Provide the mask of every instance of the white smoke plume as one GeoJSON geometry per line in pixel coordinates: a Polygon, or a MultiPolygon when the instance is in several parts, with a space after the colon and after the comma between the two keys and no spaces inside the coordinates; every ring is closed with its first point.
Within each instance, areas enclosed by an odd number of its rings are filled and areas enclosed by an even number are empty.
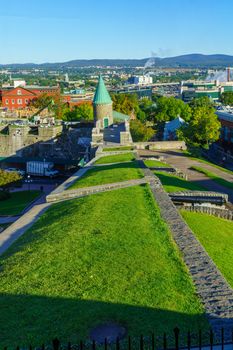
{"type": "Polygon", "coordinates": [[[151,67],[153,67],[155,64],[155,57],[157,57],[157,54],[153,52],[152,51],[151,56],[147,61],[144,66],[144,69],[151,67]]]}
{"type": "MultiPolygon", "coordinates": [[[[225,70],[221,70],[210,74],[206,77],[206,81],[210,81],[217,80],[220,82],[227,82],[227,71],[225,70]]],[[[230,70],[230,76],[232,79],[232,73],[230,70]]]]}

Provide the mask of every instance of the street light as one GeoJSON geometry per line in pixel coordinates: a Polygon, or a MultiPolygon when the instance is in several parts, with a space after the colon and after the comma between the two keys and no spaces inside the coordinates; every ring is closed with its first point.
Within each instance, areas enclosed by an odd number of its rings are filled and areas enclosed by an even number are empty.
{"type": "Polygon", "coordinates": [[[27,180],[26,181],[28,184],[28,190],[30,193],[30,184],[32,181],[30,175],[27,175],[27,180]]]}

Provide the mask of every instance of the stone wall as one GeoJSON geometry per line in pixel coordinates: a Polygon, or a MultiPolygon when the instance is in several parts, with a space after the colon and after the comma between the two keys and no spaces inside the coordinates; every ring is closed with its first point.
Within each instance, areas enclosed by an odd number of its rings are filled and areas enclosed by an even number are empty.
{"type": "Polygon", "coordinates": [[[134,144],[136,147],[136,149],[140,149],[159,150],[185,150],[187,149],[186,145],[184,141],[156,141],[154,142],[134,142],[134,144]]]}
{"type": "Polygon", "coordinates": [[[196,206],[187,206],[181,207],[184,209],[191,212],[197,212],[215,216],[217,217],[226,219],[231,220],[233,221],[233,211],[226,209],[219,208],[208,206],[194,205],[196,206]]]}

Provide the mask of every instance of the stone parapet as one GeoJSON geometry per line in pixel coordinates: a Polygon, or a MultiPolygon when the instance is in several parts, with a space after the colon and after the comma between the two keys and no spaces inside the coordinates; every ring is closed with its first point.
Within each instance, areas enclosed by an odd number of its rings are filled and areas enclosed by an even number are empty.
{"type": "Polygon", "coordinates": [[[61,201],[66,200],[70,200],[70,199],[82,197],[102,192],[111,191],[117,189],[129,187],[139,185],[146,184],[148,179],[144,178],[142,179],[130,180],[128,181],[112,183],[103,185],[87,187],[69,190],[58,193],[54,193],[54,192],[46,197],[46,200],[48,203],[61,201]]]}

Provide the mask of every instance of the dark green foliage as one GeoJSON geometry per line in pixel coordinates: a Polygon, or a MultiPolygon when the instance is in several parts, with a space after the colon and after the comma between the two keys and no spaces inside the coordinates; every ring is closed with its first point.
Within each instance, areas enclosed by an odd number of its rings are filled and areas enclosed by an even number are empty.
{"type": "Polygon", "coordinates": [[[132,137],[134,142],[143,142],[148,141],[154,136],[155,132],[151,127],[148,127],[143,124],[140,120],[132,120],[130,123],[130,129],[132,137]]]}
{"type": "Polygon", "coordinates": [[[156,113],[154,117],[154,118],[156,122],[167,121],[173,120],[179,116],[185,120],[186,121],[188,121],[191,117],[191,108],[181,100],[177,99],[173,97],[161,97],[157,99],[156,105],[157,105],[156,109],[156,113]]]}
{"type": "Polygon", "coordinates": [[[227,91],[222,93],[220,98],[221,102],[225,105],[229,105],[232,106],[233,104],[233,92],[231,91],[227,91]]]}
{"type": "Polygon", "coordinates": [[[89,104],[85,103],[83,103],[82,105],[76,106],[71,110],[66,111],[63,116],[63,120],[68,121],[92,121],[94,117],[93,114],[93,106],[89,104]]]}
{"type": "Polygon", "coordinates": [[[192,115],[190,120],[188,124],[183,125],[178,131],[177,129],[177,134],[179,139],[184,140],[189,144],[204,145],[208,145],[219,139],[221,125],[215,112],[214,108],[208,105],[199,106],[195,105],[192,109],[192,115]]]}
{"type": "Polygon", "coordinates": [[[139,106],[138,99],[136,94],[111,94],[111,96],[113,103],[113,110],[120,112],[124,114],[129,115],[133,112],[136,112],[136,115],[139,110],[139,106]]]}

